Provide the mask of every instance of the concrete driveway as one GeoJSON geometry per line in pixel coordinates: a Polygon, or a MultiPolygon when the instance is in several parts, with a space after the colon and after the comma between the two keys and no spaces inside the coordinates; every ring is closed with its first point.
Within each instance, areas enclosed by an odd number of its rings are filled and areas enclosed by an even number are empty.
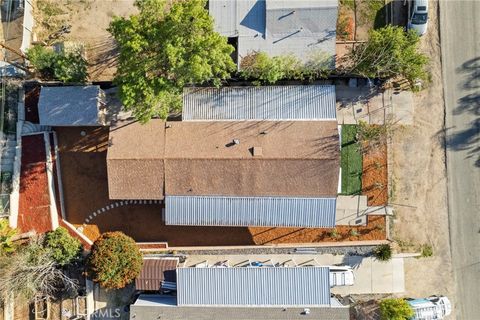
{"type": "Polygon", "coordinates": [[[456,318],[473,320],[480,319],[480,304],[478,303],[480,295],[480,158],[480,18],[480,1],[440,1],[440,20],[443,70],[446,110],[446,133],[449,212],[451,249],[457,293],[456,318]]]}

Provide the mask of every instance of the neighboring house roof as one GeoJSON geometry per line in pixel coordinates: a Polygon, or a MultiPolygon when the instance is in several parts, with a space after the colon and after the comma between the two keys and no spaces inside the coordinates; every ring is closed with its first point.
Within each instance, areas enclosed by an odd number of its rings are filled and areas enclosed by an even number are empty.
{"type": "Polygon", "coordinates": [[[165,280],[167,281],[174,282],[176,281],[176,270],[178,263],[178,258],[143,258],[143,264],[142,269],[140,274],[135,280],[135,286],[136,290],[151,291],[156,291],[160,290],[161,282],[165,280]]]}
{"type": "Polygon", "coordinates": [[[170,225],[222,226],[257,226],[280,227],[335,227],[336,215],[336,198],[302,198],[280,197],[231,197],[167,196],[165,208],[165,224],[170,225]]]}
{"type": "MultiPolygon", "coordinates": [[[[226,37],[238,37],[238,47],[239,65],[242,58],[255,51],[262,51],[272,56],[292,54],[304,61],[308,60],[319,53],[323,53],[330,58],[335,57],[336,28],[338,5],[338,0],[301,0],[295,1],[273,0],[209,0],[209,11],[215,22],[215,30],[226,37]]],[[[331,67],[334,68],[334,59],[331,59],[331,67]]]]}
{"type": "Polygon", "coordinates": [[[306,318],[320,320],[350,320],[350,314],[348,306],[338,307],[309,307],[309,314],[305,315],[305,308],[261,307],[224,307],[220,306],[210,307],[182,307],[176,305],[176,297],[172,296],[150,295],[140,295],[134,304],[130,305],[130,319],[134,320],[143,319],[184,320],[223,320],[227,319],[232,320],[258,319],[265,320],[269,319],[282,320],[301,320],[306,318]]]}
{"type": "Polygon", "coordinates": [[[257,197],[268,196],[332,197],[337,196],[339,168],[339,139],[336,121],[315,122],[301,121],[264,122],[259,121],[240,121],[236,122],[169,122],[169,127],[166,132],[165,159],[165,194],[189,196],[199,195],[252,196],[257,197]],[[240,143],[235,145],[234,140],[240,143]]]}
{"type": "Polygon", "coordinates": [[[184,88],[183,101],[182,120],[212,120],[216,121],[225,120],[336,120],[336,106],[335,85],[296,85],[292,86],[226,87],[220,88],[184,88]]]}
{"type": "Polygon", "coordinates": [[[109,144],[107,155],[107,167],[109,195],[110,199],[164,199],[164,165],[165,121],[154,119],[144,125],[137,122],[131,122],[121,121],[110,127],[109,144]]]}
{"type": "Polygon", "coordinates": [[[103,97],[103,93],[99,86],[92,85],[90,86],[70,86],[48,87],[42,87],[40,93],[38,108],[40,124],[50,126],[101,126],[106,124],[105,121],[103,97]]]}
{"type": "Polygon", "coordinates": [[[177,306],[226,306],[289,307],[327,307],[331,306],[329,271],[329,267],[279,267],[223,268],[177,268],[177,306]]]}

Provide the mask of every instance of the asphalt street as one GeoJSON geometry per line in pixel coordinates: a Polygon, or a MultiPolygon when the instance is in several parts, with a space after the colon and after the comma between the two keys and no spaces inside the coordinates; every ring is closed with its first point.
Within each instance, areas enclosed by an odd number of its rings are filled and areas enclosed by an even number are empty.
{"type": "Polygon", "coordinates": [[[453,264],[457,295],[455,307],[457,319],[473,320],[480,319],[480,0],[441,0],[440,5],[440,28],[446,113],[446,139],[450,236],[453,264]]]}

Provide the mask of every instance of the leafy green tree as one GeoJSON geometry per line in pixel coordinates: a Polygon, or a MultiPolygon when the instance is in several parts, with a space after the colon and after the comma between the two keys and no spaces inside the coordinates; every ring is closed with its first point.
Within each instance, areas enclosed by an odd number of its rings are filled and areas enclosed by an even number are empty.
{"type": "Polygon", "coordinates": [[[49,48],[37,45],[29,49],[26,55],[32,66],[40,75],[44,80],[59,80],[64,82],[77,83],[85,82],[87,78],[87,62],[80,53],[68,52],[56,52],[49,48]]]}
{"type": "Polygon", "coordinates": [[[379,304],[380,308],[381,318],[383,320],[407,320],[411,319],[414,315],[414,311],[408,303],[403,299],[395,298],[386,299],[382,300],[379,304]]]}
{"type": "Polygon", "coordinates": [[[8,219],[0,219],[0,257],[6,255],[15,251],[15,244],[13,243],[13,239],[16,234],[17,234],[17,230],[14,228],[9,227],[9,223],[8,219]]]}
{"type": "Polygon", "coordinates": [[[88,259],[88,272],[94,281],[99,283],[103,287],[110,289],[119,289],[124,287],[135,279],[139,274],[141,270],[143,261],[142,256],[134,240],[121,232],[108,232],[101,235],[93,244],[91,253],[88,259]]]}
{"type": "Polygon", "coordinates": [[[135,4],[139,10],[139,14],[133,15],[128,18],[117,17],[111,22],[109,30],[116,40],[120,48],[119,65],[115,81],[119,87],[119,94],[125,108],[132,111],[135,117],[144,123],[153,117],[166,118],[169,113],[181,110],[181,93],[185,85],[211,83],[218,87],[223,80],[229,78],[230,73],[237,68],[230,56],[234,48],[227,43],[227,39],[214,31],[213,21],[205,7],[206,0],[175,1],[157,0],[137,0],[135,4]]]}
{"type": "Polygon", "coordinates": [[[429,60],[427,56],[418,50],[419,37],[414,30],[404,31],[402,27],[388,25],[380,29],[374,29],[369,32],[369,38],[367,42],[356,46],[346,57],[351,62],[347,71],[371,78],[403,78],[414,88],[416,81],[419,80],[427,81],[429,78],[427,67],[429,60]]]}
{"type": "Polygon", "coordinates": [[[81,250],[82,246],[79,240],[71,236],[66,229],[62,227],[58,227],[55,231],[48,232],[45,236],[44,246],[50,251],[53,258],[59,265],[63,266],[68,264],[75,260],[81,254],[81,250]]]}

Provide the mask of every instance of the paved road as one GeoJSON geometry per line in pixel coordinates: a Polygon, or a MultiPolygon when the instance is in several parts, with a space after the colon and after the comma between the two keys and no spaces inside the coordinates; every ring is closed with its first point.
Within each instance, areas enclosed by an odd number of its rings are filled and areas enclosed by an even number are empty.
{"type": "Polygon", "coordinates": [[[440,2],[440,24],[442,48],[443,74],[445,90],[447,141],[447,162],[450,232],[452,256],[457,293],[456,318],[472,320],[480,319],[480,1],[474,0],[445,0],[440,2]]]}

